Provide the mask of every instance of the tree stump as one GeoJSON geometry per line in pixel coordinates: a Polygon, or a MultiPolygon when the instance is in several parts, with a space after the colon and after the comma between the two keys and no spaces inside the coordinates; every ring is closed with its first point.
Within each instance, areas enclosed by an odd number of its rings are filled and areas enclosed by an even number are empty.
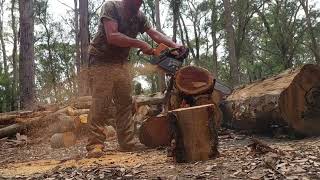
{"type": "Polygon", "coordinates": [[[173,135],[173,139],[171,145],[173,157],[175,158],[176,162],[186,162],[203,161],[215,156],[218,155],[218,138],[217,131],[215,127],[214,112],[215,114],[215,106],[211,104],[207,105],[197,106],[194,107],[177,109],[169,112],[169,118],[171,125],[171,131],[173,135]]]}
{"type": "Polygon", "coordinates": [[[295,131],[307,135],[320,135],[320,66],[309,64],[295,70],[291,69],[286,71],[274,77],[253,83],[237,89],[228,97],[225,103],[224,112],[225,121],[230,125],[236,129],[251,130],[262,132],[269,131],[271,125],[289,126],[291,128],[295,131]]]}

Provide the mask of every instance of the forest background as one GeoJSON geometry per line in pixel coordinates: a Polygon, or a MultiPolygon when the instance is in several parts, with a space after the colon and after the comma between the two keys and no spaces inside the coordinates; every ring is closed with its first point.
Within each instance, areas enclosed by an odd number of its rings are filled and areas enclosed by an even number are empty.
{"type": "MultiPolygon", "coordinates": [[[[163,32],[175,41],[190,48],[190,54],[185,64],[203,67],[214,73],[218,80],[231,87],[249,83],[279,73],[285,69],[297,67],[309,63],[320,63],[320,0],[161,0],[145,0],[142,9],[156,29],[163,32]]],[[[22,103],[34,100],[39,103],[62,103],[80,93],[77,78],[82,68],[85,69],[88,57],[85,49],[97,30],[100,10],[105,0],[0,0],[0,112],[11,111],[26,108],[29,103],[22,103]],[[23,53],[27,44],[33,44],[32,51],[23,53]],[[28,41],[27,32],[31,32],[34,36],[28,41]],[[25,79],[27,73],[34,81],[25,79]],[[32,14],[23,20],[25,13],[32,14]],[[33,28],[26,27],[26,24],[31,24],[33,28]]],[[[135,93],[141,92],[138,86],[142,85],[143,93],[147,94],[162,91],[165,85],[163,76],[158,74],[139,75],[136,71],[134,81],[135,93]]],[[[148,57],[137,57],[133,51],[129,57],[134,67],[138,67],[148,63],[148,57]]],[[[156,45],[147,35],[141,35],[140,38],[155,46],[156,45]]]]}

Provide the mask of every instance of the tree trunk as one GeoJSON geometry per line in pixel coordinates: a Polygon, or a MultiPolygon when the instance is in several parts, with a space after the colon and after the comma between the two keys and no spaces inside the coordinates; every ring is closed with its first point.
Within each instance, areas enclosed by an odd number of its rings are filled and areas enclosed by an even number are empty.
{"type": "Polygon", "coordinates": [[[239,71],[239,63],[236,57],[235,49],[235,45],[234,30],[232,24],[232,15],[231,5],[229,0],[223,0],[223,2],[225,13],[224,12],[225,20],[225,25],[226,33],[227,43],[229,54],[230,69],[231,81],[232,86],[237,86],[239,83],[240,72],[239,71]]]}
{"type": "Polygon", "coordinates": [[[177,39],[177,30],[178,24],[179,14],[180,14],[179,12],[180,0],[172,0],[171,2],[173,14],[173,35],[172,39],[175,43],[177,39]]]}
{"type": "Polygon", "coordinates": [[[33,10],[33,0],[19,0],[20,23],[20,57],[19,72],[21,100],[21,107],[24,109],[32,109],[35,102],[35,74],[34,51],[34,38],[33,31],[34,33],[33,10]]]}
{"type": "Polygon", "coordinates": [[[320,64],[320,49],[316,40],[314,32],[314,27],[313,29],[309,13],[308,6],[308,0],[305,0],[305,4],[302,0],[300,0],[300,4],[301,4],[304,10],[306,16],[307,24],[308,29],[311,41],[311,49],[315,57],[316,62],[319,64],[320,64]]]}
{"type": "Polygon", "coordinates": [[[4,1],[2,0],[0,6],[1,10],[0,19],[0,39],[2,51],[3,61],[4,69],[4,73],[7,77],[8,73],[8,66],[6,50],[6,45],[4,41],[4,21],[3,23],[4,9],[3,11],[4,7],[3,8],[4,4],[4,1]]]}
{"type": "Polygon", "coordinates": [[[76,53],[75,60],[75,64],[77,71],[77,75],[79,75],[80,71],[80,49],[79,32],[79,13],[78,4],[78,0],[74,0],[74,15],[75,31],[75,45],[76,53]]]}
{"type": "Polygon", "coordinates": [[[12,57],[13,69],[13,73],[12,92],[12,105],[11,109],[13,110],[17,110],[18,108],[18,90],[17,92],[19,78],[17,52],[17,43],[18,39],[16,23],[16,18],[14,14],[16,0],[12,0],[11,13],[11,14],[12,19],[11,26],[13,33],[13,44],[12,57]]]}
{"type": "MultiPolygon", "coordinates": [[[[160,13],[160,9],[159,0],[156,0],[155,3],[155,9],[156,23],[156,27],[157,31],[162,32],[163,32],[161,26],[160,13]]],[[[158,91],[162,92],[166,89],[165,74],[161,73],[157,73],[158,85],[158,91]]]]}
{"type": "Polygon", "coordinates": [[[298,132],[309,135],[316,135],[320,133],[320,66],[308,64],[296,70],[289,70],[277,76],[251,84],[236,90],[228,97],[225,103],[225,111],[224,113],[225,121],[234,128],[262,132],[268,131],[272,125],[287,125],[298,132]]]}
{"type": "Polygon", "coordinates": [[[81,59],[80,63],[81,63],[80,67],[79,82],[78,90],[80,96],[89,95],[90,95],[90,88],[88,74],[88,65],[89,57],[88,53],[89,39],[89,32],[88,11],[88,0],[79,0],[80,23],[80,40],[81,48],[81,59]]]}
{"type": "Polygon", "coordinates": [[[216,2],[217,1],[213,0],[210,2],[212,3],[211,12],[211,35],[212,39],[213,53],[212,57],[213,63],[213,71],[217,77],[218,75],[218,69],[217,52],[217,40],[216,36],[217,26],[217,13],[216,2]]]}

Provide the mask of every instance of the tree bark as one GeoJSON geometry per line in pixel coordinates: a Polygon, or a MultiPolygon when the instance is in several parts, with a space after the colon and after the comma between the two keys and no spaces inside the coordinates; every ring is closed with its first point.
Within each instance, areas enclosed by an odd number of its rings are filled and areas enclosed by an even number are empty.
{"type": "Polygon", "coordinates": [[[237,86],[239,83],[240,72],[239,71],[239,63],[237,58],[236,57],[235,46],[234,29],[232,25],[232,15],[231,5],[229,0],[223,0],[224,10],[225,10],[224,14],[225,18],[225,24],[227,43],[229,55],[230,72],[231,78],[231,82],[232,86],[237,86]]]}
{"type": "Polygon", "coordinates": [[[20,53],[19,76],[20,81],[21,105],[22,109],[32,109],[35,102],[35,73],[34,50],[34,37],[33,32],[34,32],[33,9],[33,0],[19,0],[20,23],[20,53]]]}
{"type": "Polygon", "coordinates": [[[242,88],[236,89],[227,99],[225,103],[225,113],[224,111],[225,122],[237,129],[242,129],[251,131],[262,132],[270,131],[270,127],[273,125],[287,125],[297,132],[309,135],[318,135],[320,131],[320,66],[308,64],[296,70],[288,70],[277,76],[248,85],[242,88]]]}

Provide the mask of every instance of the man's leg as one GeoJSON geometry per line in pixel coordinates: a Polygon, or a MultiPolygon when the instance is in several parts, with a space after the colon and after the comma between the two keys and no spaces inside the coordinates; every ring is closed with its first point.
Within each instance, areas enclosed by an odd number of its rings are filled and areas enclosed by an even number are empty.
{"type": "Polygon", "coordinates": [[[104,66],[100,67],[90,67],[90,74],[92,77],[92,103],[89,114],[88,121],[89,126],[90,134],[88,141],[88,145],[86,147],[89,153],[96,148],[101,149],[104,147],[104,142],[106,138],[103,130],[106,123],[105,120],[106,114],[108,113],[107,109],[112,102],[112,94],[113,82],[109,75],[107,74],[108,70],[108,66],[104,66]]]}
{"type": "Polygon", "coordinates": [[[130,150],[134,145],[134,124],[132,118],[132,85],[131,87],[132,81],[131,66],[129,63],[125,63],[127,64],[119,65],[119,72],[117,80],[114,85],[114,100],[117,107],[116,128],[118,139],[119,144],[121,149],[126,150],[130,150]]]}

